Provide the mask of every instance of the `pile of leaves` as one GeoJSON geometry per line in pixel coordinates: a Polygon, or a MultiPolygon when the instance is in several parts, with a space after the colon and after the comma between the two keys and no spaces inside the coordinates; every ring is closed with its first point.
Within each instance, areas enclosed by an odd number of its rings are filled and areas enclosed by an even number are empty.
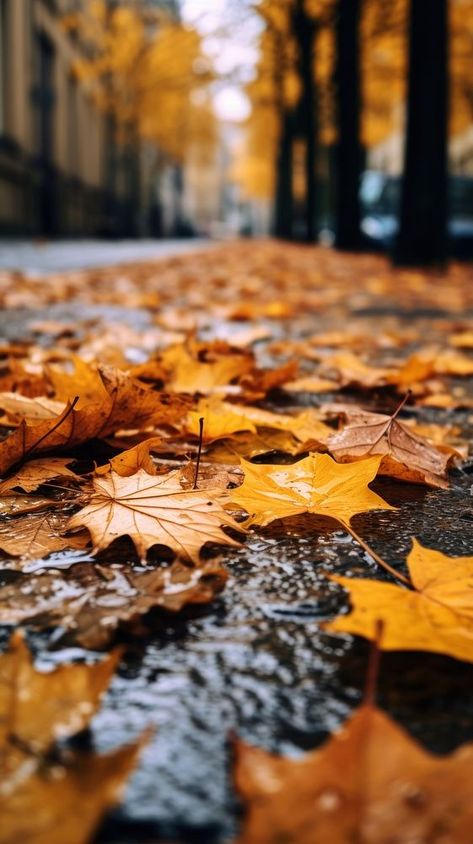
{"type": "MultiPolygon", "coordinates": [[[[0,588],[0,623],[55,630],[66,640],[91,649],[105,649],[118,637],[140,636],[175,615],[212,602],[224,588],[227,575],[222,559],[244,545],[247,533],[299,514],[323,516],[348,533],[380,567],[381,580],[331,577],[349,592],[352,610],[325,624],[326,632],[376,638],[379,621],[383,623],[382,649],[430,651],[473,662],[473,557],[454,559],[414,541],[402,570],[369,546],[351,522],[360,513],[393,509],[371,486],[382,475],[395,482],[448,489],[451,474],[468,461],[468,431],[451,416],[453,410],[471,408],[472,324],[459,314],[473,305],[466,270],[454,266],[448,280],[426,274],[388,271],[380,259],[360,257],[343,260],[321,250],[261,244],[229,247],[160,263],[56,277],[41,286],[27,278],[1,277],[0,296],[5,308],[56,306],[56,311],[36,311],[0,349],[0,511],[1,569],[13,573],[0,588]],[[80,321],[54,317],[71,299],[90,309],[80,321]],[[114,305],[135,307],[133,320],[112,316],[114,305]],[[375,334],[370,314],[382,306],[388,314],[375,334]],[[427,408],[437,408],[435,421],[420,421],[427,408]],[[437,318],[428,317],[427,345],[425,308],[437,310],[437,318]],[[449,311],[444,312],[447,282],[449,311]]],[[[395,824],[405,836],[432,842],[439,829],[450,841],[463,842],[470,822],[467,784],[471,750],[445,761],[431,759],[370,703],[326,747],[295,763],[238,744],[235,782],[250,806],[240,842],[339,840],[382,841],[395,824]],[[405,791],[392,791],[404,765],[418,772],[405,791]],[[424,789],[435,795],[435,813],[417,801],[424,789]],[[458,779],[455,808],[444,783],[458,779]],[[339,789],[341,770],[345,771],[343,794],[339,789]],[[366,776],[358,778],[358,765],[363,764],[366,776]]]]}

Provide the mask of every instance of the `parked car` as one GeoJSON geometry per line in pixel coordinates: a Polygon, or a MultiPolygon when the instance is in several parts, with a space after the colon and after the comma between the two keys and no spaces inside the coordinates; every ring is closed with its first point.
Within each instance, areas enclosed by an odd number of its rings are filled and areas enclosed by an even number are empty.
{"type": "MultiPolygon", "coordinates": [[[[362,211],[361,228],[363,240],[366,246],[382,251],[392,249],[399,227],[398,217],[400,204],[401,180],[399,176],[390,176],[378,171],[366,171],[362,176],[360,190],[361,207],[362,211]]],[[[473,178],[462,176],[451,176],[449,180],[448,193],[449,216],[448,223],[449,254],[459,258],[473,258],[473,178]]]]}

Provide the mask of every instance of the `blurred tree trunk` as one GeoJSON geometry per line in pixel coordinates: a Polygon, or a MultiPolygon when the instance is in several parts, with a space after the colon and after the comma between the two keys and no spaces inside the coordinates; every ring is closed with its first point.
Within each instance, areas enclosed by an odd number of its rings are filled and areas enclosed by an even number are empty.
{"type": "Polygon", "coordinates": [[[317,28],[315,20],[309,15],[305,5],[305,0],[295,0],[292,18],[292,28],[298,50],[298,66],[301,85],[301,94],[297,110],[297,137],[304,141],[305,151],[305,159],[304,163],[305,173],[304,232],[302,239],[308,242],[314,242],[316,238],[316,155],[317,148],[316,89],[314,74],[315,41],[317,28]]]}
{"type": "Polygon", "coordinates": [[[277,58],[274,70],[274,85],[276,100],[276,107],[279,118],[280,130],[276,162],[275,192],[274,201],[274,216],[273,233],[277,238],[292,240],[293,228],[293,138],[293,116],[292,111],[285,103],[285,92],[285,34],[275,29],[273,31],[274,37],[275,53],[277,58]]]}
{"type": "Polygon", "coordinates": [[[335,73],[338,138],[336,149],[335,227],[335,246],[340,249],[355,250],[360,247],[360,213],[359,190],[360,173],[362,162],[362,151],[360,139],[360,107],[361,103],[360,84],[360,53],[359,44],[360,0],[338,0],[336,26],[336,69],[335,73]]]}
{"type": "Polygon", "coordinates": [[[292,239],[293,233],[293,137],[294,131],[293,122],[293,115],[290,110],[283,107],[281,111],[281,127],[276,167],[276,178],[274,212],[274,233],[276,237],[284,239],[292,239]]]}
{"type": "Polygon", "coordinates": [[[447,252],[447,102],[448,98],[447,25],[447,0],[411,0],[410,13],[410,25],[407,131],[404,170],[402,185],[399,235],[394,251],[394,260],[399,265],[421,265],[445,262],[447,252]]]}

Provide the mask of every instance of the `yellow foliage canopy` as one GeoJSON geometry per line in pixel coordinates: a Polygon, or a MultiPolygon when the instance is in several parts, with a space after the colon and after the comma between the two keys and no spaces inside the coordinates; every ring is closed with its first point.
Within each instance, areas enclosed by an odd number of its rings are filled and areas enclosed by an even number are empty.
{"type": "Polygon", "coordinates": [[[212,146],[215,142],[215,122],[207,86],[212,78],[209,60],[204,55],[199,34],[195,30],[169,18],[161,10],[142,12],[138,9],[122,6],[108,11],[104,2],[94,2],[76,19],[77,27],[84,41],[90,45],[90,58],[83,58],[77,62],[76,71],[79,76],[92,82],[95,98],[100,106],[114,115],[123,131],[133,125],[140,136],[158,145],[161,150],[177,160],[182,160],[190,145],[212,146]]]}

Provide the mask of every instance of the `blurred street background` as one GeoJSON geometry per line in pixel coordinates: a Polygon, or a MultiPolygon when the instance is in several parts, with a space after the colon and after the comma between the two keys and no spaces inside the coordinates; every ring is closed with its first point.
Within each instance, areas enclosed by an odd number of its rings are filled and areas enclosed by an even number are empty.
{"type": "MultiPolygon", "coordinates": [[[[44,253],[32,243],[77,238],[91,240],[225,238],[274,235],[282,239],[322,244],[348,250],[388,251],[398,264],[443,264],[448,257],[473,257],[473,0],[0,0],[0,237],[10,239],[0,253],[0,264],[11,255],[11,238],[26,240],[13,264],[23,268],[28,241],[40,267],[44,253]]],[[[148,255],[147,247],[128,256],[148,255]]]]}

